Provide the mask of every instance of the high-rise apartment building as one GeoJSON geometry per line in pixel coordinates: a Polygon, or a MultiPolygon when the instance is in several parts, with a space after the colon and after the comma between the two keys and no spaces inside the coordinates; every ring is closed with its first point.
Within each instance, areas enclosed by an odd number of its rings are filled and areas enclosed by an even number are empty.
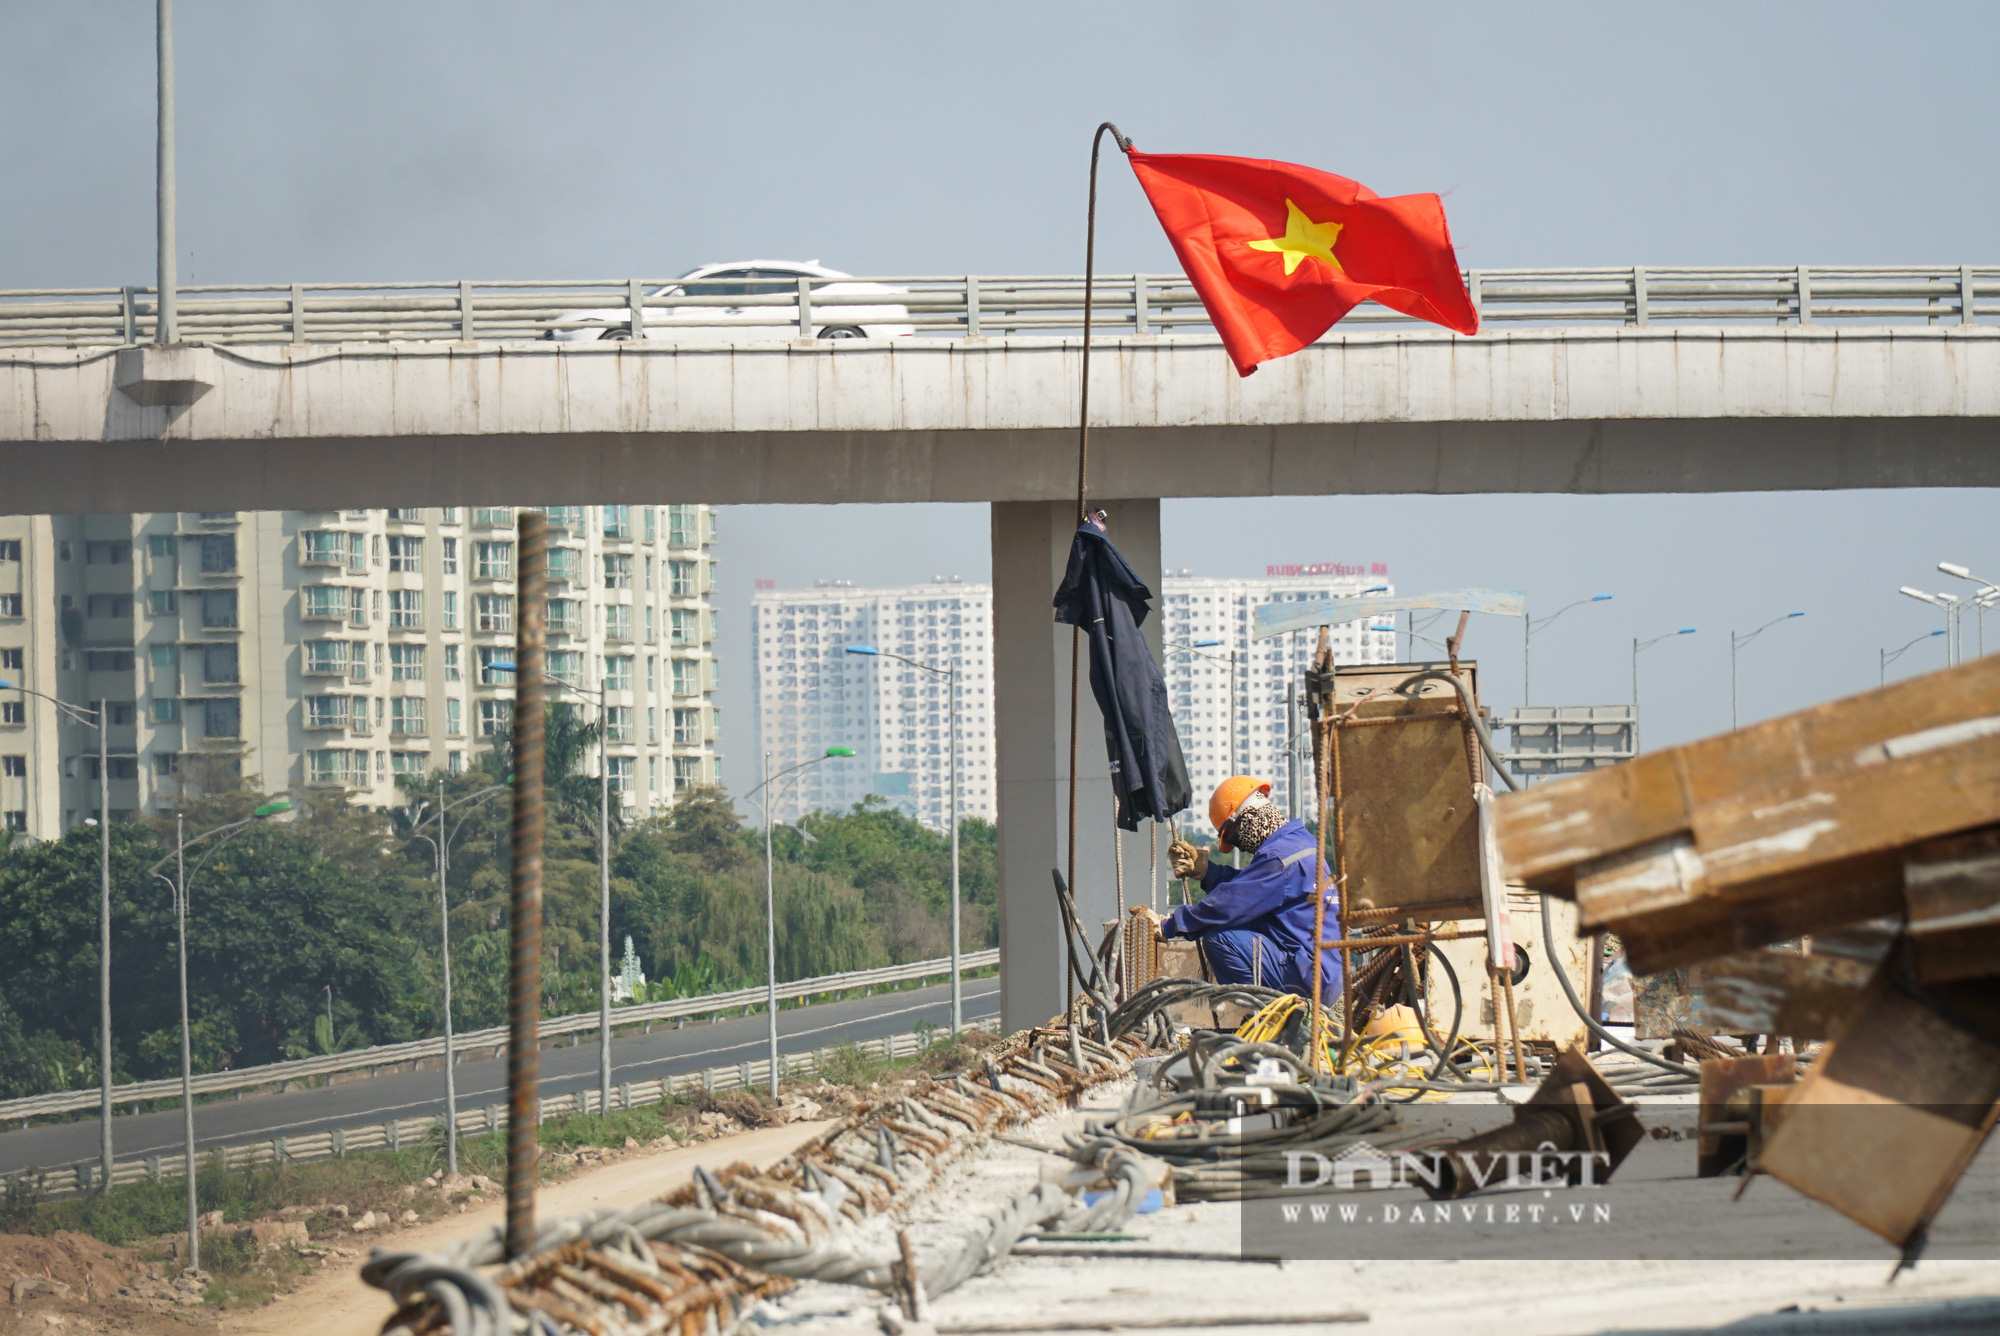
{"type": "MultiPolygon", "coordinates": [[[[780,821],[817,808],[844,808],[871,793],[882,794],[935,828],[946,828],[946,693],[937,678],[892,660],[845,654],[847,644],[869,644],[925,662],[945,663],[955,646],[964,667],[961,707],[961,811],[994,819],[990,585],[945,583],[863,590],[833,581],[810,590],[758,592],[751,604],[760,749],[771,751],[773,771],[821,756],[830,744],[855,748],[855,758],[816,765],[781,787],[771,810],[780,821]]],[[[1389,587],[1381,575],[1338,568],[1255,579],[1201,579],[1184,572],[1165,576],[1159,602],[1171,707],[1189,768],[1197,815],[1217,782],[1238,771],[1268,776],[1278,803],[1294,811],[1287,776],[1287,684],[1299,682],[1317,638],[1302,634],[1251,642],[1253,609],[1265,603],[1329,598],[1389,587]],[[1231,741],[1232,652],[1235,690],[1234,750],[1231,741]]],[[[1332,649],[1340,663],[1389,662],[1395,659],[1395,636],[1354,621],[1332,629],[1332,649]]]]}
{"type": "MultiPolygon", "coordinates": [[[[1287,688],[1300,683],[1316,647],[1317,633],[1295,633],[1253,642],[1254,611],[1259,605],[1350,596],[1370,590],[1392,591],[1378,566],[1375,574],[1361,574],[1358,567],[1307,568],[1310,573],[1237,579],[1194,577],[1186,570],[1162,578],[1164,669],[1174,718],[1189,769],[1195,814],[1205,830],[1207,797],[1230,774],[1246,773],[1270,780],[1273,800],[1291,815],[1305,810],[1289,787],[1287,745],[1307,732],[1302,704],[1295,734],[1288,719],[1287,688]]],[[[1394,662],[1396,634],[1369,630],[1370,625],[1390,625],[1387,619],[1364,619],[1331,627],[1331,647],[1337,664],[1394,662]]],[[[1310,743],[1300,743],[1306,748],[1300,769],[1302,787],[1311,784],[1310,743]]]]}
{"type": "MultiPolygon", "coordinates": [[[[514,512],[506,507],[0,518],[0,678],[77,704],[108,703],[112,818],[173,804],[186,786],[241,777],[267,793],[299,786],[347,789],[364,805],[399,803],[397,775],[460,770],[512,719],[513,675],[491,665],[512,660],[517,612],[514,512]]],[[[640,812],[670,804],[677,790],[718,779],[712,512],[706,507],[550,506],[547,665],[552,676],[585,690],[566,694],[593,716],[603,688],[611,783],[640,812]]],[[[0,810],[7,825],[49,838],[97,809],[96,734],[39,698],[0,691],[0,810]]]]}
{"type": "Polygon", "coordinates": [[[887,657],[846,654],[847,645],[868,645],[945,669],[956,659],[960,669],[959,766],[960,813],[993,819],[996,811],[991,674],[991,586],[950,580],[895,588],[856,589],[846,582],[825,582],[810,590],[760,591],[752,598],[752,639],[761,753],[769,751],[773,773],[824,754],[829,745],[852,747],[855,757],[824,762],[774,786],[773,817],[786,822],[815,809],[843,809],[874,793],[936,829],[949,830],[949,690],[947,680],[887,657]]]}

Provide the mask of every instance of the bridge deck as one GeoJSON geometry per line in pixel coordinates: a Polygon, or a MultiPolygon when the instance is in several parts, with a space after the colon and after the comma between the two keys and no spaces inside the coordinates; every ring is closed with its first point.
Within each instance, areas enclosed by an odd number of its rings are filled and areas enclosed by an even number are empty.
{"type": "MultiPolygon", "coordinates": [[[[1077,339],[921,339],[831,341],[300,345],[11,351],[0,357],[0,445],[8,510],[38,512],[699,499],[710,503],[1054,500],[1073,492],[1077,339]]],[[[1395,492],[1702,491],[2000,484],[1993,420],[2000,415],[2000,326],[1535,328],[1466,338],[1428,330],[1354,330],[1238,379],[1210,335],[1108,339],[1093,353],[1094,488],[1127,497],[1395,492]],[[1229,471],[1212,467],[1218,444],[1248,453],[1229,471]]]]}

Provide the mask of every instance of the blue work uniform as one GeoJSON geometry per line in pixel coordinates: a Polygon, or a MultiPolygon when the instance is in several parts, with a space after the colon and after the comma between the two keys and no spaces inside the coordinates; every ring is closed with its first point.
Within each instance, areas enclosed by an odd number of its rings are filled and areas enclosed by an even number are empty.
{"type": "MultiPolygon", "coordinates": [[[[1259,983],[1263,986],[1310,997],[1317,876],[1316,840],[1303,822],[1291,819],[1274,831],[1255,852],[1247,866],[1237,870],[1212,857],[1200,883],[1207,894],[1200,902],[1179,907],[1164,919],[1160,928],[1165,938],[1198,938],[1219,983],[1259,983]]],[[[1338,952],[1326,952],[1322,959],[1322,998],[1338,997],[1340,972],[1338,952]]],[[[1336,892],[1327,890],[1326,924],[1335,923],[1336,892]]]]}

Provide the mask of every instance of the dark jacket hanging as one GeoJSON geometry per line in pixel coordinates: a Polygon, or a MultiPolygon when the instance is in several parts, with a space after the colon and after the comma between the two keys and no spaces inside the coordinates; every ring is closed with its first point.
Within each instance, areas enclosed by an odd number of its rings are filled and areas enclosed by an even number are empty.
{"type": "Polygon", "coordinates": [[[1081,627],[1089,643],[1089,682],[1103,719],[1119,826],[1134,831],[1143,818],[1164,820],[1188,807],[1191,791],[1185,760],[1171,716],[1164,677],[1138,629],[1150,612],[1151,594],[1095,522],[1081,522],[1073,542],[1065,577],[1054,598],[1055,621],[1081,627]]]}

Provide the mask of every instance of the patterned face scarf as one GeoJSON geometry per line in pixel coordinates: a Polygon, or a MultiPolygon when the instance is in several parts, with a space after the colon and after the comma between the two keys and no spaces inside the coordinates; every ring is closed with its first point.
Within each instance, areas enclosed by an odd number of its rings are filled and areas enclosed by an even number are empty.
{"type": "Polygon", "coordinates": [[[1251,798],[1234,820],[1235,833],[1230,842],[1247,852],[1254,853],[1259,846],[1284,824],[1286,819],[1282,811],[1261,795],[1251,798]]]}

